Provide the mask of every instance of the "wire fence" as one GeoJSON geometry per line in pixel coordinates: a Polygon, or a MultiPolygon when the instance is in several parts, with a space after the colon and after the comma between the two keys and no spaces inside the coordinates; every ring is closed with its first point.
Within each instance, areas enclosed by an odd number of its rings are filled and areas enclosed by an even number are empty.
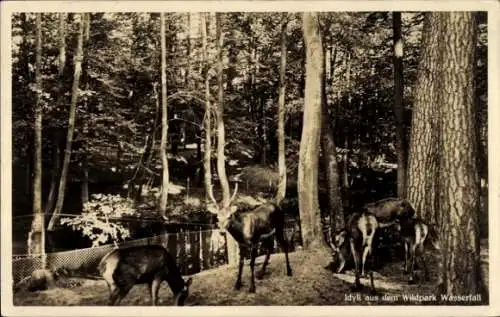
{"type": "MultiPolygon", "coordinates": [[[[226,237],[220,234],[218,229],[188,231],[162,234],[118,243],[119,248],[134,246],[157,245],[162,245],[174,256],[183,275],[188,275],[219,266],[227,263],[227,247],[226,237]]],[[[114,243],[100,246],[67,251],[46,253],[48,269],[55,271],[63,269],[71,276],[97,277],[99,273],[97,268],[102,257],[115,248],[114,243]]],[[[13,256],[12,263],[14,285],[28,279],[35,270],[42,269],[42,263],[41,256],[22,254],[13,256]]],[[[296,226],[285,229],[285,235],[291,243],[292,251],[297,243],[297,237],[296,226]]],[[[276,244],[275,251],[282,252],[276,244]]],[[[259,250],[259,255],[263,254],[266,250],[259,250]]]]}

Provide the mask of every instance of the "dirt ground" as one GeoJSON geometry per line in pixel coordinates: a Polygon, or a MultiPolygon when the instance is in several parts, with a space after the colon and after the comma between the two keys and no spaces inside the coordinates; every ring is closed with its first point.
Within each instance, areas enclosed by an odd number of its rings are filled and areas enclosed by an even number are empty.
{"type": "MultiPolygon", "coordinates": [[[[407,276],[402,273],[402,262],[388,264],[373,274],[378,294],[372,297],[367,287],[357,293],[351,292],[350,287],[355,278],[351,271],[344,274],[335,274],[324,268],[330,260],[329,254],[324,252],[306,252],[300,251],[289,254],[294,276],[290,277],[286,276],[284,254],[273,254],[264,280],[256,280],[256,294],[248,294],[249,278],[249,267],[245,265],[243,276],[243,287],[238,291],[233,290],[237,269],[233,267],[224,266],[193,275],[193,282],[190,289],[190,295],[186,302],[186,306],[241,305],[392,305],[461,304],[456,302],[436,302],[432,300],[436,278],[436,265],[430,261],[429,265],[431,281],[417,280],[416,284],[408,285],[407,276]],[[404,296],[419,295],[419,298],[408,299],[404,296]]],[[[73,278],[67,281],[67,286],[39,292],[18,292],[14,294],[14,305],[27,306],[35,305],[58,306],[88,306],[105,305],[109,294],[105,281],[77,278],[73,278]]],[[[136,285],[122,302],[121,305],[145,306],[150,305],[149,293],[145,285],[136,285]]],[[[173,305],[172,294],[165,281],[159,291],[159,305],[173,305]]],[[[471,301],[463,304],[486,304],[483,302],[471,301]]],[[[257,269],[264,258],[260,257],[257,261],[257,269]]],[[[368,279],[361,279],[363,285],[368,285],[368,279]]],[[[487,253],[482,256],[487,259],[487,253]]],[[[417,278],[421,275],[418,271],[417,278]]]]}

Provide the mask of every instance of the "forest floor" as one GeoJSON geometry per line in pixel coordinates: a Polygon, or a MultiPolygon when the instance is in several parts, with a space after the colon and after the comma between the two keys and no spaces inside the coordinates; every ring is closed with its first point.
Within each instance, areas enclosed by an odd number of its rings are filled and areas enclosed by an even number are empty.
{"type": "MultiPolygon", "coordinates": [[[[366,286],[358,293],[351,292],[350,287],[354,280],[353,273],[349,271],[345,274],[336,274],[324,268],[329,263],[330,257],[326,252],[310,252],[298,251],[290,254],[290,260],[293,271],[293,277],[286,276],[284,254],[275,254],[271,256],[270,264],[263,280],[256,280],[256,293],[252,294],[248,293],[249,279],[249,267],[245,265],[243,276],[243,287],[238,291],[233,290],[237,269],[223,266],[193,275],[193,282],[190,289],[190,294],[185,304],[189,306],[236,305],[433,305],[437,304],[446,305],[481,305],[486,303],[474,301],[462,303],[445,301],[439,302],[430,300],[435,292],[434,286],[436,281],[437,267],[434,257],[430,257],[428,263],[431,281],[418,280],[422,273],[417,271],[417,282],[411,286],[407,282],[407,276],[402,271],[402,262],[396,262],[385,265],[374,273],[375,286],[377,290],[377,296],[370,295],[368,279],[362,279],[361,283],[366,286]],[[419,295],[419,299],[409,299],[404,296],[419,295]],[[352,295],[360,294],[355,300],[352,295]]],[[[14,305],[25,306],[86,306],[107,305],[108,289],[104,280],[96,280],[71,278],[67,286],[39,292],[18,292],[14,294],[14,305]]],[[[149,293],[144,285],[136,285],[122,302],[121,305],[145,306],[150,305],[149,293]]],[[[161,283],[159,305],[172,305],[173,301],[172,294],[166,283],[161,283]]],[[[485,242],[482,254],[483,272],[488,282],[487,265],[487,242],[485,242]]],[[[256,269],[260,267],[263,257],[256,260],[256,269]]]]}

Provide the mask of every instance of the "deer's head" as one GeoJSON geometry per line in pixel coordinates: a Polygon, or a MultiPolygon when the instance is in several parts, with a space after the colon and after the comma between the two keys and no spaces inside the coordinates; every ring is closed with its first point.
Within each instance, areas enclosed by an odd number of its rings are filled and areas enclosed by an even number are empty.
{"type": "Polygon", "coordinates": [[[233,194],[229,200],[224,204],[224,200],[217,202],[213,195],[213,191],[210,190],[208,194],[210,199],[213,202],[207,205],[207,210],[217,216],[218,226],[221,231],[225,231],[228,223],[229,218],[238,208],[232,204],[236,196],[238,188],[238,183],[235,183],[235,186],[233,194]]]}

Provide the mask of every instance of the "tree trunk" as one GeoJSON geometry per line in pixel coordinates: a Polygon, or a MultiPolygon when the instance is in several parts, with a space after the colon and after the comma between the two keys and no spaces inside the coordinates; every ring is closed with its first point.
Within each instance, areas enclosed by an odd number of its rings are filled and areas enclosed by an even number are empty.
{"type": "Polygon", "coordinates": [[[442,215],[441,237],[442,242],[440,271],[441,291],[446,294],[481,294],[485,295],[480,270],[479,235],[479,176],[476,167],[478,148],[476,133],[474,86],[475,48],[477,37],[477,27],[474,12],[454,12],[452,13],[438,13],[442,24],[442,37],[439,42],[442,56],[442,70],[440,80],[444,88],[441,92],[442,122],[441,130],[442,136],[441,159],[440,164],[442,181],[439,190],[441,201],[439,211],[442,215]]]}
{"type": "Polygon", "coordinates": [[[277,133],[278,143],[278,166],[279,180],[276,200],[278,204],[286,197],[287,178],[287,173],[285,155],[285,130],[284,126],[285,122],[285,109],[286,87],[286,82],[285,75],[286,77],[287,41],[287,37],[288,13],[282,13],[281,38],[281,47],[280,70],[279,105],[278,114],[278,129],[277,133]]]}
{"type": "Polygon", "coordinates": [[[321,96],[323,80],[323,55],[322,42],[319,27],[319,21],[316,13],[306,12],[303,16],[302,26],[304,37],[306,52],[305,102],[304,107],[303,124],[299,156],[298,179],[298,193],[301,228],[303,245],[305,249],[312,249],[324,246],[324,241],[322,233],[321,220],[318,198],[318,162],[322,119],[321,100],[321,96]]]}
{"type": "Polygon", "coordinates": [[[187,39],[187,59],[186,64],[185,81],[185,85],[186,89],[190,89],[190,83],[189,79],[191,63],[191,16],[192,12],[187,12],[187,39]]]}
{"type": "MultiPolygon", "coordinates": [[[[217,65],[218,104],[216,109],[217,125],[217,171],[222,191],[222,202],[223,208],[226,214],[230,212],[229,206],[230,202],[230,192],[228,179],[226,174],[224,149],[225,145],[224,107],[223,67],[223,44],[222,19],[223,18],[221,13],[217,13],[216,18],[217,56],[218,54],[217,65]]],[[[230,234],[226,235],[227,239],[228,261],[229,265],[235,265],[238,261],[238,247],[233,237],[230,234]]]]}
{"type": "Polygon", "coordinates": [[[209,70],[210,66],[207,43],[207,37],[209,30],[209,19],[206,19],[207,13],[202,13],[200,19],[202,34],[202,52],[204,65],[203,68],[203,74],[205,89],[205,111],[204,122],[205,138],[203,162],[205,193],[205,201],[209,203],[209,193],[213,191],[212,184],[211,157],[212,145],[211,118],[212,114],[210,98],[210,83],[209,70]]]}
{"type": "Polygon", "coordinates": [[[53,164],[51,182],[49,193],[44,210],[44,213],[47,214],[51,213],[56,201],[58,184],[59,179],[60,175],[61,162],[60,147],[60,138],[59,131],[56,131],[54,135],[52,154],[53,160],[52,158],[53,164]]]}
{"type": "Polygon", "coordinates": [[[397,168],[397,195],[401,198],[406,198],[406,180],[407,150],[406,139],[405,116],[405,112],[403,102],[403,93],[404,89],[403,84],[403,66],[402,62],[403,54],[403,41],[401,32],[401,12],[393,12],[393,35],[394,55],[393,59],[394,65],[394,107],[396,131],[396,136],[397,168]]]}
{"type": "MultiPolygon", "coordinates": [[[[89,194],[88,157],[88,122],[89,118],[85,117],[83,122],[83,126],[82,133],[83,136],[81,153],[82,175],[81,195],[82,205],[85,205],[89,200],[89,194]]],[[[88,52],[88,48],[90,33],[90,13],[85,13],[84,16],[85,25],[84,28],[84,51],[88,52]]],[[[85,90],[88,91],[90,87],[88,72],[88,58],[84,58],[82,70],[82,77],[85,82],[85,90]]],[[[89,112],[88,105],[88,97],[86,94],[83,99],[83,107],[85,112],[88,113],[89,112]]]]}
{"type": "MultiPolygon", "coordinates": [[[[334,139],[334,130],[328,108],[326,90],[326,72],[324,72],[321,90],[322,130],[321,140],[322,158],[324,170],[326,177],[328,197],[328,204],[330,220],[330,226],[334,233],[336,229],[344,228],[344,217],[340,189],[340,179],[338,169],[336,147],[334,139]]],[[[324,54],[323,63],[323,69],[326,69],[326,54],[324,54]]],[[[333,76],[335,72],[331,71],[331,75],[333,76]]],[[[323,52],[327,51],[325,48],[323,52]]]]}
{"type": "Polygon", "coordinates": [[[440,78],[439,69],[439,56],[438,47],[441,24],[436,13],[425,13],[424,22],[422,44],[423,49],[418,71],[418,77],[415,92],[415,100],[413,108],[410,144],[409,149],[408,172],[408,198],[418,215],[431,223],[439,223],[435,212],[438,208],[438,201],[436,194],[440,179],[438,173],[438,160],[441,149],[439,147],[439,110],[438,95],[440,78]]]}
{"type": "Polygon", "coordinates": [[[48,230],[53,230],[63,206],[66,186],[66,180],[71,156],[73,139],[75,124],[76,110],[78,98],[79,82],[82,68],[83,50],[83,33],[85,25],[84,20],[84,12],[80,16],[80,23],[77,46],[77,49],[75,57],[74,76],[72,88],[71,104],[69,112],[68,129],[65,150],[64,157],[59,185],[57,202],[52,216],[48,226],[48,230]]]}
{"type": "Polygon", "coordinates": [[[167,148],[168,128],[167,99],[166,60],[166,54],[165,23],[165,13],[161,12],[160,15],[160,21],[161,25],[160,29],[161,45],[161,94],[162,116],[162,130],[160,150],[163,171],[162,174],[162,187],[159,207],[161,215],[164,219],[166,217],[167,203],[168,196],[169,174],[168,165],[167,148]]]}
{"type": "MultiPolygon", "coordinates": [[[[57,85],[58,85],[57,98],[56,102],[57,108],[63,108],[64,92],[64,73],[66,61],[66,45],[65,41],[66,37],[65,33],[66,23],[64,13],[59,13],[59,47],[57,85]]],[[[61,162],[60,161],[60,134],[59,129],[57,126],[55,129],[53,151],[53,159],[54,165],[52,173],[51,185],[45,209],[45,214],[51,213],[54,206],[57,195],[58,183],[60,175],[61,162]]]]}
{"type": "MultiPolygon", "coordinates": [[[[350,157],[349,154],[352,146],[351,137],[352,132],[349,127],[349,123],[345,120],[343,132],[344,136],[344,149],[345,151],[343,157],[343,173],[342,171],[344,194],[346,206],[351,207],[351,201],[349,187],[350,189],[349,176],[350,157]]],[[[350,63],[349,56],[348,52],[344,58],[344,64],[346,68],[346,75],[345,73],[346,81],[346,88],[349,93],[350,89],[350,63]]],[[[340,107],[341,100],[340,95],[340,91],[338,91],[338,102],[340,107]]],[[[348,110],[350,107],[350,96],[346,102],[348,110]]]]}
{"type": "Polygon", "coordinates": [[[42,90],[42,13],[36,13],[36,50],[35,73],[36,95],[35,115],[34,134],[34,145],[35,149],[34,164],[33,191],[33,217],[31,229],[28,235],[28,254],[37,255],[42,257],[42,269],[46,268],[45,241],[45,226],[44,215],[42,207],[42,125],[43,107],[41,102],[42,90]]]}

